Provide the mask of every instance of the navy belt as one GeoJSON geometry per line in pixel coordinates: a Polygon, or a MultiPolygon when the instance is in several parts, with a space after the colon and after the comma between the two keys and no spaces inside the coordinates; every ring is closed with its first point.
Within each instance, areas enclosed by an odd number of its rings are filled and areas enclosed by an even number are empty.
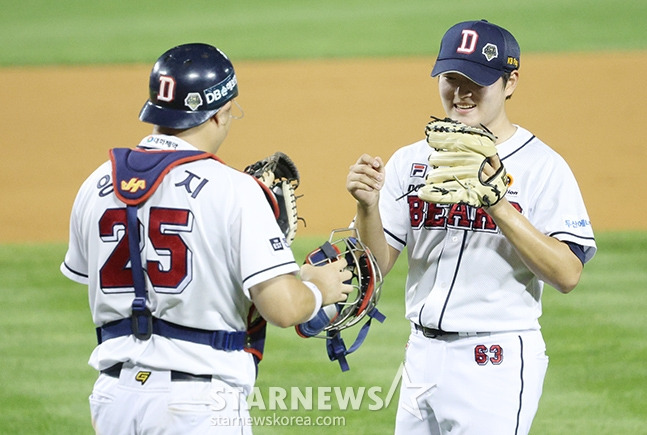
{"type": "Polygon", "coordinates": [[[417,324],[414,324],[416,330],[421,331],[424,336],[428,338],[447,337],[459,336],[459,332],[449,332],[438,329],[425,327],[417,324]]]}
{"type": "Polygon", "coordinates": [[[426,327],[418,325],[414,323],[415,330],[422,332],[423,336],[430,338],[437,338],[448,339],[472,337],[481,336],[489,336],[493,333],[489,332],[450,332],[439,329],[431,328],[426,327]]]}
{"type": "MultiPolygon", "coordinates": [[[[179,325],[156,318],[151,317],[150,320],[153,334],[169,338],[177,339],[210,346],[214,349],[228,351],[235,351],[242,350],[246,347],[247,337],[247,331],[229,331],[219,330],[211,331],[193,328],[179,325]]],[[[98,344],[110,339],[133,334],[133,323],[131,318],[126,318],[108,323],[96,329],[98,344]]]]}
{"type": "MultiPolygon", "coordinates": [[[[171,381],[195,381],[210,382],[213,377],[210,375],[194,375],[189,373],[177,371],[170,371],[171,377],[171,381]]],[[[101,373],[114,378],[119,378],[123,365],[123,363],[118,363],[104,370],[101,370],[101,373]]]]}

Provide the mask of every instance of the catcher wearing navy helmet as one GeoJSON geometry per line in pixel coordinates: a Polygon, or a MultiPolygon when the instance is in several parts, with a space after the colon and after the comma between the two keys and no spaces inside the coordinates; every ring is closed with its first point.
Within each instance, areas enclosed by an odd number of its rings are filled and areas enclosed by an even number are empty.
{"type": "MultiPolygon", "coordinates": [[[[94,171],[81,186],[71,210],[69,248],[60,269],[65,276],[88,287],[89,303],[98,341],[88,363],[100,373],[89,398],[93,425],[98,433],[248,434],[252,432],[245,398],[253,388],[263,348],[265,321],[284,328],[311,320],[323,306],[344,301],[353,288],[344,282],[352,278],[345,259],[326,266],[297,265],[283,229],[277,224],[278,209],[272,188],[276,180],[298,179],[296,167],[259,177],[229,167],[216,156],[233,122],[232,106],[239,91],[234,67],[224,53],[211,45],[196,43],[177,46],[163,53],[150,72],[150,97],[140,112],[140,119],[153,125],[153,131],[132,148],[119,144],[109,152],[110,159],[94,171]]],[[[278,165],[262,166],[272,172],[278,165]]]]}

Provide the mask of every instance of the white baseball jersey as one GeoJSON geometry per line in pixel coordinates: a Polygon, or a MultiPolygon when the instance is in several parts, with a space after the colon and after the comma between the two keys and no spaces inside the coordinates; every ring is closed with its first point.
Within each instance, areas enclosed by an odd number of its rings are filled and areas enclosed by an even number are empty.
{"type": "MultiPolygon", "coordinates": [[[[141,237],[143,267],[146,273],[149,307],[153,316],[179,325],[208,330],[245,331],[251,302],[249,288],[270,278],[299,270],[262,190],[253,178],[214,159],[209,158],[182,164],[171,169],[153,194],[138,210],[141,237]]],[[[125,205],[117,199],[113,191],[111,163],[106,161],[85,181],[77,194],[71,214],[69,247],[60,271],[68,278],[88,286],[89,300],[93,321],[97,326],[130,316],[134,295],[125,234],[125,205]]],[[[224,352],[204,345],[153,335],[149,340],[140,341],[128,336],[110,339],[95,348],[89,362],[95,369],[102,370],[122,361],[163,370],[174,370],[197,374],[212,374],[233,385],[242,386],[249,394],[255,378],[255,368],[251,355],[243,351],[224,352]]],[[[152,134],[141,141],[140,148],[155,150],[197,150],[192,145],[175,137],[152,134]]]]}
{"type": "MultiPolygon", "coordinates": [[[[422,140],[398,150],[387,163],[385,185],[381,192],[380,211],[388,243],[399,251],[407,247],[409,271],[406,284],[406,317],[418,325],[455,332],[488,332],[538,329],[541,312],[541,297],[544,284],[525,265],[491,218],[483,209],[462,205],[439,205],[426,203],[418,198],[416,192],[424,183],[424,177],[430,169],[427,162],[431,150],[426,141],[422,140]]],[[[528,131],[519,126],[511,138],[497,146],[498,153],[513,181],[506,195],[507,200],[542,233],[583,247],[583,262],[592,258],[596,250],[592,227],[576,180],[564,159],[528,131]]]]}

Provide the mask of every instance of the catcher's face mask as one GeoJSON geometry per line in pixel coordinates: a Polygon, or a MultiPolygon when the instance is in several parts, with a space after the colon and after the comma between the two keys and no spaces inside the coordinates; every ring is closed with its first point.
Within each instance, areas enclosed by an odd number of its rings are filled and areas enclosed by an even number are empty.
{"type": "Polygon", "coordinates": [[[383,322],[386,317],[376,309],[383,281],[381,272],[375,259],[367,246],[361,243],[356,228],[334,230],[328,241],[307,256],[306,263],[317,266],[335,262],[342,258],[347,260],[348,268],[352,273],[352,278],[345,284],[350,284],[353,288],[346,301],[322,307],[315,317],[309,321],[296,326],[297,334],[303,337],[317,337],[326,339],[326,348],[330,360],[339,362],[342,371],[349,370],[346,356],[358,349],[366,338],[372,319],[383,322]],[[369,317],[361,328],[351,346],[347,347],[341,337],[341,331],[355,325],[365,317],[369,317]]]}
{"type": "Polygon", "coordinates": [[[324,331],[334,330],[339,331],[357,324],[376,306],[380,296],[383,278],[375,259],[367,246],[362,243],[357,234],[356,229],[337,229],[332,232],[328,242],[309,254],[306,259],[306,263],[318,266],[334,262],[341,258],[345,258],[348,264],[347,268],[352,272],[353,276],[347,284],[351,284],[354,290],[348,295],[347,300],[336,304],[337,308],[337,315],[331,319],[331,323],[325,327],[324,331]]]}

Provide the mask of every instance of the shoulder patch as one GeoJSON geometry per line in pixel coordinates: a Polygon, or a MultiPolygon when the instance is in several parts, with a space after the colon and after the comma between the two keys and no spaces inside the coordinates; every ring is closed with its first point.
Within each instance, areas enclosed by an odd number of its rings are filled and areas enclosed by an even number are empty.
{"type": "Polygon", "coordinates": [[[284,244],[282,239],[278,237],[277,237],[269,240],[273,250],[276,251],[283,250],[284,248],[284,244]]]}

